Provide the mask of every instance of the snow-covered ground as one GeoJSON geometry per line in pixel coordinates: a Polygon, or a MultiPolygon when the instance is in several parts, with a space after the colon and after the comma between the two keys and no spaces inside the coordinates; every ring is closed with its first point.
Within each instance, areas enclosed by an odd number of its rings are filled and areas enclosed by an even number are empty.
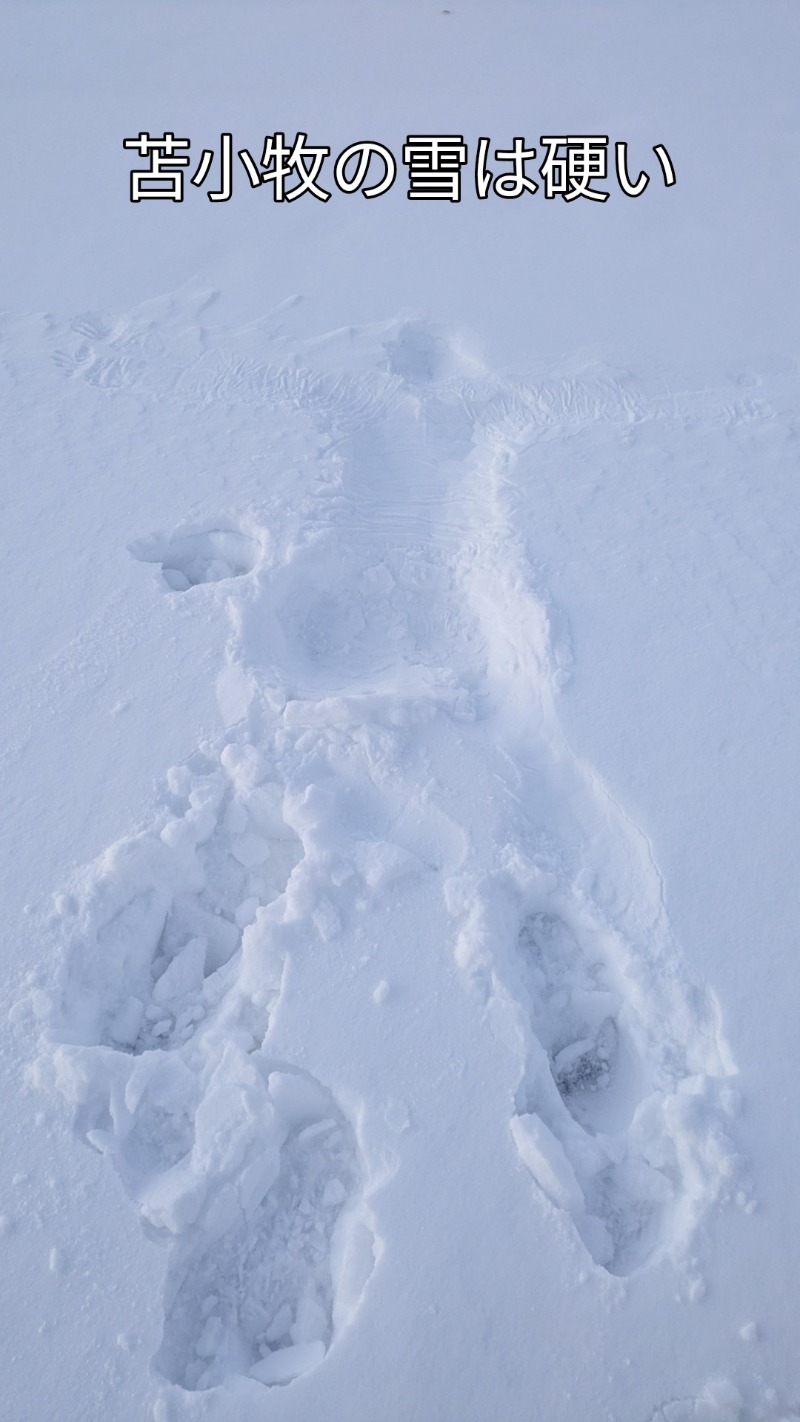
{"type": "Polygon", "coordinates": [[[786,6],[407,4],[105,6],[71,3],[6,7],[7,184],[20,199],[8,223],[0,332],[4,530],[3,873],[6,910],[0,1218],[2,1418],[67,1422],[308,1422],[529,1422],[780,1422],[800,1416],[798,1172],[797,733],[797,295],[794,265],[797,16],[786,6]],[[589,201],[477,199],[467,174],[461,202],[407,202],[405,169],[385,196],[276,204],[238,169],[228,204],[188,185],[184,202],[128,202],[129,136],[174,130],[217,152],[223,131],[251,150],[278,128],[334,150],[365,137],[401,153],[407,134],[460,134],[508,148],[517,134],[607,134],[652,174],[642,197],[589,201]],[[664,186],[653,145],[668,147],[678,181],[664,186]]]}

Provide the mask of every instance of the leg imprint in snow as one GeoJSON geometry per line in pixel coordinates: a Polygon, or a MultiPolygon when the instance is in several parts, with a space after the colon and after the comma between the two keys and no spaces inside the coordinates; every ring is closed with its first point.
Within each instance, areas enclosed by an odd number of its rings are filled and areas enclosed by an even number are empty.
{"type": "Polygon", "coordinates": [[[517,940],[514,975],[528,1041],[527,1057],[517,1095],[512,1131],[522,1160],[552,1202],[569,1214],[595,1261],[614,1274],[627,1275],[663,1254],[681,1252],[703,1208],[718,1194],[731,1166],[727,1140],[709,1109],[710,1083],[676,1064],[685,1053],[674,1049],[685,1025],[671,1023],[633,994],[624,967],[625,949],[619,936],[590,922],[584,912],[573,916],[544,907],[526,917],[517,940]],[[658,1037],[674,1043],[666,1054],[651,1050],[658,1037]]]}
{"type": "Polygon", "coordinates": [[[230,744],[215,758],[198,753],[167,776],[173,813],[161,829],[149,831],[113,846],[89,873],[80,920],[68,956],[62,1024],[68,1031],[79,1022],[81,1039],[136,1053],[158,1048],[174,1048],[189,1040],[233,986],[241,939],[263,907],[280,896],[301,853],[299,841],[282,819],[280,787],[269,779],[261,756],[252,746],[230,744]]]}
{"type": "Polygon", "coordinates": [[[171,1245],[163,1342],[156,1361],[164,1376],[188,1389],[212,1387],[234,1372],[266,1384],[285,1383],[319,1362],[356,1308],[375,1259],[363,1201],[364,1171],[353,1128],[327,1090],[306,1073],[265,1061],[261,1045],[281,982],[284,890],[302,856],[301,842],[282,817],[283,791],[271,777],[268,758],[249,743],[233,739],[216,756],[199,752],[168,776],[172,810],[165,823],[117,844],[86,872],[63,906],[63,926],[69,930],[60,1006],[54,1010],[45,1050],[54,1054],[57,1085],[75,1108],[77,1130],[111,1160],[138,1208],[146,1230],[171,1245]]]}

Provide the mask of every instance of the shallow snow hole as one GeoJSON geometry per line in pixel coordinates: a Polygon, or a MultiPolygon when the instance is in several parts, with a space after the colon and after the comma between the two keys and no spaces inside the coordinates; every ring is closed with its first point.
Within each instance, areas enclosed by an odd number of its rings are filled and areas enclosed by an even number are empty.
{"type": "Polygon", "coordinates": [[[165,581],[173,591],[184,591],[199,584],[220,581],[246,575],[255,567],[260,551],[259,542],[254,538],[237,531],[216,529],[205,532],[165,538],[157,536],[138,540],[129,546],[129,552],[139,561],[160,563],[165,581]]]}

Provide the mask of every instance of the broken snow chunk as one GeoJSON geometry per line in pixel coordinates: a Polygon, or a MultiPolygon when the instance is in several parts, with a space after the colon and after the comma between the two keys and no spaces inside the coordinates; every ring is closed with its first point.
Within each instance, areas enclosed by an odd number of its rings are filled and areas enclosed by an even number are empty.
{"type": "Polygon", "coordinates": [[[235,924],[223,916],[209,912],[192,895],[176,895],[172,913],[168,919],[164,934],[164,949],[170,958],[183,950],[190,937],[207,939],[205,973],[210,974],[229,960],[238,947],[240,934],[235,924]]]}
{"type": "Polygon", "coordinates": [[[195,1351],[199,1357],[211,1359],[217,1355],[224,1339],[224,1326],[220,1317],[216,1313],[208,1317],[195,1346],[195,1351]]]}
{"type": "Polygon", "coordinates": [[[390,993],[389,983],[385,980],[381,980],[376,986],[372,993],[373,1001],[379,1006],[385,1003],[390,993]]]}
{"type": "MultiPolygon", "coordinates": [[[[306,1127],[298,1133],[298,1141],[305,1143],[318,1136],[331,1131],[335,1123],[331,1118],[327,1118],[321,1121],[318,1121],[306,1127]]],[[[336,1132],[336,1135],[330,1134],[327,1144],[330,1148],[334,1148],[339,1142],[340,1136],[336,1132]]]]}
{"type": "Polygon", "coordinates": [[[705,1297],[707,1289],[705,1281],[698,1274],[689,1280],[686,1289],[686,1298],[689,1303],[698,1303],[705,1297]]]}
{"type": "Polygon", "coordinates": [[[235,913],[235,923],[240,930],[243,930],[254,922],[259,905],[259,899],[256,895],[251,895],[240,904],[235,913]]]}
{"type": "Polygon", "coordinates": [[[179,765],[169,769],[166,776],[167,786],[172,794],[188,799],[192,786],[192,776],[187,766],[179,765]]]}
{"type": "Polygon", "coordinates": [[[155,1003],[166,1004],[186,997],[199,991],[203,984],[206,955],[208,944],[206,937],[198,937],[192,939],[172,960],[154,987],[152,996],[155,1003]]]}
{"type": "Polygon", "coordinates": [[[282,814],[283,790],[279,785],[273,782],[268,782],[246,791],[243,797],[249,817],[255,828],[267,837],[286,838],[287,828],[282,814]]]}
{"type": "Polygon", "coordinates": [[[328,898],[324,898],[311,915],[312,921],[322,941],[326,943],[331,941],[341,930],[341,920],[337,910],[328,898]]]}
{"type": "Polygon", "coordinates": [[[269,845],[265,839],[251,832],[246,832],[235,836],[231,843],[231,853],[244,868],[253,869],[266,861],[270,853],[269,845]]]}
{"type": "Polygon", "coordinates": [[[197,841],[197,831],[187,819],[173,819],[165,825],[161,832],[160,837],[163,843],[169,848],[177,850],[183,847],[193,847],[197,841]]]}
{"type": "Polygon", "coordinates": [[[145,1011],[143,1002],[137,998],[132,996],[127,998],[118,1011],[109,1028],[109,1034],[113,1040],[123,1046],[134,1047],[138,1037],[145,1011]]]}
{"type": "Polygon", "coordinates": [[[265,757],[252,744],[238,745],[231,743],[225,747],[221,754],[221,763],[237,790],[244,791],[260,783],[265,777],[267,769],[265,757]]]}
{"type": "Polygon", "coordinates": [[[203,1009],[198,1005],[186,1008],[178,1014],[175,1024],[175,1029],[177,1033],[188,1036],[192,1035],[195,1023],[203,1018],[205,1014],[203,1009]]]}
{"type": "Polygon", "coordinates": [[[560,1208],[575,1214],[583,1213],[585,1206],[584,1196],[572,1166],[562,1145],[540,1118],[531,1113],[514,1117],[511,1123],[511,1129],[521,1160],[547,1196],[560,1208]]]}
{"type": "Polygon", "coordinates": [[[706,1384],[702,1400],[718,1410],[718,1415],[722,1418],[739,1418],[743,1400],[739,1389],[731,1379],[722,1376],[706,1384]]]}
{"type": "Polygon", "coordinates": [[[272,1100],[281,1118],[291,1127],[318,1120],[330,1105],[330,1099],[319,1083],[304,1074],[275,1071],[269,1075],[269,1089],[272,1100]]]}
{"type": "Polygon", "coordinates": [[[321,1362],[325,1355],[325,1344],[318,1340],[313,1342],[298,1344],[273,1352],[252,1367],[249,1376],[267,1385],[288,1383],[321,1362]]]}
{"type": "Polygon", "coordinates": [[[313,1293],[304,1295],[299,1304],[296,1319],[290,1330],[290,1337],[295,1345],[313,1344],[318,1341],[322,1341],[327,1331],[327,1319],[325,1311],[313,1293]]]}
{"type": "Polygon", "coordinates": [[[322,1196],[321,1202],[324,1209],[332,1209],[342,1204],[346,1198],[347,1194],[346,1189],[342,1181],[337,1178],[332,1178],[326,1184],[322,1196]]]}
{"type": "Polygon", "coordinates": [[[613,1261],[615,1254],[615,1245],[608,1230],[601,1220],[592,1214],[585,1214],[580,1221],[579,1229],[581,1237],[595,1262],[606,1268],[613,1261]]]}
{"type": "Polygon", "coordinates": [[[99,1128],[86,1130],[83,1137],[87,1144],[99,1154],[103,1155],[113,1150],[114,1138],[110,1131],[99,1128]]]}
{"type": "Polygon", "coordinates": [[[241,834],[248,828],[248,817],[246,809],[240,801],[232,800],[228,807],[224,817],[224,830],[230,834],[241,834]]]}
{"type": "Polygon", "coordinates": [[[293,1321],[293,1315],[288,1303],[283,1303],[277,1312],[270,1326],[267,1330],[265,1336],[268,1343],[275,1343],[288,1333],[293,1321]]]}
{"type": "Polygon", "coordinates": [[[371,889],[382,889],[404,876],[418,873],[422,867],[421,861],[414,855],[394,843],[378,841],[360,841],[355,844],[352,858],[357,870],[371,889]]]}
{"type": "Polygon", "coordinates": [[[174,591],[183,592],[189,589],[192,585],[189,579],[184,573],[177,569],[166,566],[163,566],[162,573],[164,580],[170,589],[174,591]]]}

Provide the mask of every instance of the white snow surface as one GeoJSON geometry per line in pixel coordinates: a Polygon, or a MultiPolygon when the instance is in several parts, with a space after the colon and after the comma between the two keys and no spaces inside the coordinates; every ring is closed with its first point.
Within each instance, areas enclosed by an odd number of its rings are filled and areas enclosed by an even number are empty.
{"type": "Polygon", "coordinates": [[[798,1149],[797,625],[798,591],[796,198],[788,167],[797,120],[797,15],[787,6],[376,4],[10,5],[2,70],[12,144],[7,184],[27,197],[9,216],[0,333],[4,525],[3,874],[6,915],[0,1199],[2,1416],[13,1422],[309,1422],[585,1422],[785,1422],[800,1417],[798,1149]],[[250,147],[279,126],[337,148],[363,137],[401,147],[404,135],[587,133],[669,148],[679,180],[632,201],[407,203],[401,178],[385,199],[267,204],[240,179],[230,204],[128,202],[126,136],[185,129],[198,149],[228,130],[250,147]]]}

